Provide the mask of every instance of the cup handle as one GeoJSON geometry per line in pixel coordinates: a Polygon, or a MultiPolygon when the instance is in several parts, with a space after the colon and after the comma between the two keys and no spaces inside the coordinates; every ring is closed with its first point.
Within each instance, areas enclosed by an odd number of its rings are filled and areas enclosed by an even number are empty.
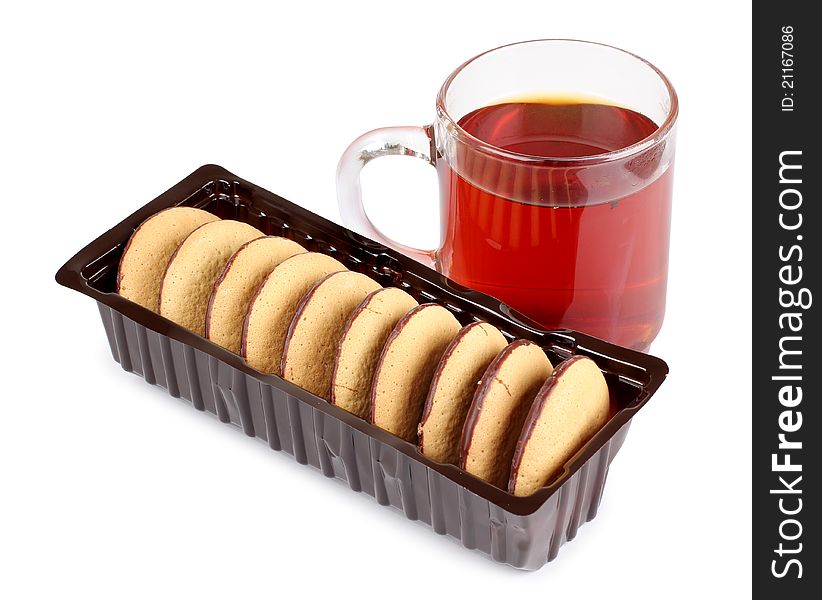
{"type": "Polygon", "coordinates": [[[362,201],[360,174],[364,166],[372,160],[383,156],[396,155],[415,156],[435,166],[433,127],[429,125],[424,127],[409,126],[380,128],[366,133],[353,141],[343,154],[338,165],[336,182],[338,205],[343,225],[360,233],[386,246],[396,250],[434,269],[436,250],[426,250],[410,247],[389,238],[377,229],[366,213],[362,201]]]}

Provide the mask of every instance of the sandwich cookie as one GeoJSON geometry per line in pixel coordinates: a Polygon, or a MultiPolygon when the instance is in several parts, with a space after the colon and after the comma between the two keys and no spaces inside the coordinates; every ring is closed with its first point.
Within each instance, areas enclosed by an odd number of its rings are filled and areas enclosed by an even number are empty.
{"type": "Polygon", "coordinates": [[[163,275],[170,258],[180,243],[193,231],[205,223],[220,220],[215,215],[199,209],[188,207],[173,207],[161,211],[145,220],[132,234],[119,263],[117,278],[117,292],[124,297],[155,312],[159,311],[159,296],[163,275]]]}
{"type": "Polygon", "coordinates": [[[290,324],[300,302],[305,295],[318,280],[332,273],[347,270],[343,264],[329,256],[313,252],[309,252],[292,256],[276,266],[260,285],[250,303],[243,323],[242,354],[250,366],[264,373],[281,374],[281,362],[286,338],[290,324]]]}
{"type": "Polygon", "coordinates": [[[302,300],[295,313],[289,328],[282,356],[281,369],[283,378],[326,400],[330,398],[331,382],[337,348],[345,326],[352,313],[370,293],[381,288],[379,284],[364,274],[350,271],[344,271],[328,275],[315,284],[302,300]]]}
{"type": "Polygon", "coordinates": [[[577,355],[570,358],[561,363],[539,391],[527,417],[514,454],[507,491],[517,496],[530,495],[551,481],[561,470],[566,461],[594,435],[608,421],[610,408],[609,391],[604,376],[594,361],[587,357],[577,355]]]}
{"type": "Polygon", "coordinates": [[[497,328],[485,322],[476,322],[468,325],[461,330],[448,346],[436,370],[427,396],[418,430],[419,448],[422,454],[438,462],[456,464],[459,458],[461,435],[466,416],[479,383],[488,366],[507,344],[507,340],[497,328]]]}
{"type": "Polygon", "coordinates": [[[207,308],[213,287],[229,259],[243,244],[264,234],[252,226],[235,220],[219,220],[202,225],[189,234],[177,248],[169,261],[164,274],[160,291],[159,310],[161,315],[200,335],[204,335],[207,308]]]}
{"type": "Polygon", "coordinates": [[[229,260],[214,286],[210,297],[206,318],[206,337],[218,344],[237,354],[241,352],[243,322],[252,297],[265,277],[278,265],[291,256],[307,252],[300,244],[282,237],[270,236],[251,240],[241,247],[229,260]]]}
{"type": "Polygon", "coordinates": [[[330,402],[364,419],[369,419],[371,385],[379,356],[390,333],[402,317],[418,303],[413,298],[401,289],[392,287],[377,290],[369,294],[351,315],[345,326],[337,351],[332,377],[330,402]]]}
{"type": "Polygon", "coordinates": [[[525,340],[517,340],[506,347],[491,363],[483,375],[482,380],[473,397],[462,432],[459,467],[494,485],[504,489],[508,481],[512,457],[524,422],[535,396],[552,371],[552,365],[541,348],[535,343],[525,340]]]}
{"type": "Polygon", "coordinates": [[[424,304],[411,309],[397,324],[389,336],[377,364],[371,391],[371,422],[406,441],[415,441],[420,415],[434,371],[448,345],[460,329],[460,324],[448,310],[436,304],[424,304]]]}

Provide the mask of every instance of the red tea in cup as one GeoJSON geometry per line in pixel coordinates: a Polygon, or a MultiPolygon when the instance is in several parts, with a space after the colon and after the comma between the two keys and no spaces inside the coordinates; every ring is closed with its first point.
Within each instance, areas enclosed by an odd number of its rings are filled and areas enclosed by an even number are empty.
{"type": "MultiPolygon", "coordinates": [[[[565,327],[586,332],[627,345],[646,346],[660,328],[664,313],[667,277],[671,186],[671,170],[634,193],[629,188],[621,198],[592,202],[591,189],[575,180],[575,171],[546,158],[538,171],[532,161],[522,166],[514,161],[496,169],[480,158],[465,159],[463,176],[452,170],[446,161],[439,161],[442,202],[442,246],[438,253],[439,269],[458,282],[497,297],[549,328],[565,327]]],[[[653,134],[659,127],[647,117],[629,109],[611,105],[586,102],[552,101],[507,102],[476,109],[457,122],[465,132],[504,151],[531,156],[559,158],[597,156],[631,146],[653,134]]],[[[618,181],[620,174],[603,172],[602,176],[618,181]]],[[[616,161],[614,171],[625,167],[616,161]]]]}
{"type": "Polygon", "coordinates": [[[338,169],[338,200],[344,224],[432,266],[459,283],[495,296],[548,328],[571,328],[636,349],[647,349],[661,327],[665,308],[677,97],[670,83],[660,71],[637,56],[609,46],[572,40],[536,40],[497,48],[467,61],[446,80],[437,97],[435,122],[429,127],[398,127],[375,130],[356,140],[343,155],[338,169]],[[417,156],[437,167],[440,185],[440,248],[430,251],[411,248],[387,238],[369,221],[362,204],[358,173],[370,159],[392,154],[417,156]]]}

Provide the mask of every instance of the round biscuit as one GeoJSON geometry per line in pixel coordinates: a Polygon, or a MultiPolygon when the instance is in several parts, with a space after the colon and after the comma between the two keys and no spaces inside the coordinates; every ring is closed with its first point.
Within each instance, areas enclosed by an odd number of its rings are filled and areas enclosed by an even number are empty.
{"type": "Polygon", "coordinates": [[[391,287],[377,290],[368,295],[352,314],[346,325],[337,350],[332,378],[330,402],[364,419],[369,418],[371,385],[378,360],[385,342],[393,329],[402,317],[418,303],[409,294],[398,288],[391,287]]]}
{"type": "Polygon", "coordinates": [[[302,300],[293,317],[286,339],[281,364],[281,370],[283,378],[326,400],[330,398],[331,382],[336,351],[345,326],[352,313],[370,293],[382,288],[377,282],[362,273],[343,271],[328,275],[315,284],[302,300]]]}
{"type": "Polygon", "coordinates": [[[208,304],[205,333],[210,340],[237,354],[241,352],[243,322],[252,297],[265,277],[278,265],[291,256],[307,252],[300,244],[286,238],[274,236],[269,236],[255,239],[243,245],[230,258],[214,286],[208,304]]]}
{"type": "Polygon", "coordinates": [[[513,458],[508,486],[509,492],[517,496],[528,496],[547,484],[560,473],[565,463],[608,421],[610,406],[608,385],[602,373],[594,361],[587,357],[577,355],[562,362],[548,379],[537,394],[519,438],[513,458]]]}
{"type": "Polygon", "coordinates": [[[552,365],[542,349],[535,343],[525,340],[517,340],[504,348],[486,370],[472,400],[462,431],[459,466],[468,472],[498,487],[505,488],[509,477],[511,461],[524,420],[538,391],[552,371],[552,365]]]}
{"type": "Polygon", "coordinates": [[[304,296],[318,280],[332,273],[347,270],[344,265],[330,256],[314,252],[308,252],[290,257],[275,267],[260,285],[250,303],[243,322],[242,345],[242,355],[250,366],[264,373],[280,374],[281,361],[286,338],[291,321],[300,302],[304,296]]]}
{"type": "Polygon", "coordinates": [[[485,322],[474,322],[463,328],[448,346],[435,372],[424,407],[418,430],[419,447],[422,454],[438,462],[456,464],[459,458],[461,435],[466,416],[479,383],[486,369],[507,344],[507,340],[497,328],[485,322]]]}
{"type": "Polygon", "coordinates": [[[448,310],[436,304],[429,303],[412,308],[397,324],[388,338],[378,361],[371,390],[371,422],[407,441],[415,441],[419,419],[434,371],[448,345],[460,329],[460,324],[448,310]]]}
{"type": "Polygon", "coordinates": [[[117,278],[117,292],[124,297],[152,311],[158,312],[160,289],[164,272],[172,255],[181,242],[193,231],[205,223],[220,220],[217,216],[200,209],[188,207],[171,207],[153,215],[141,223],[130,237],[119,263],[117,278]]]}
{"type": "Polygon", "coordinates": [[[165,270],[160,291],[159,310],[161,315],[200,335],[204,334],[207,307],[213,286],[232,254],[248,241],[265,235],[249,224],[233,220],[219,220],[202,225],[189,234],[174,252],[165,270]]]}

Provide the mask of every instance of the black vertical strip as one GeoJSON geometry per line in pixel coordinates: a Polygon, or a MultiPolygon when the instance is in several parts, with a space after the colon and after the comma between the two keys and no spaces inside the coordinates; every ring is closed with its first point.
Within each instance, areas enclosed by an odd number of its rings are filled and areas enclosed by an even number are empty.
{"type": "Polygon", "coordinates": [[[822,267],[819,249],[822,233],[819,146],[811,137],[820,135],[818,114],[822,107],[819,77],[822,33],[814,16],[816,3],[774,2],[755,4],[753,31],[753,358],[753,541],[752,564],[754,598],[818,598],[822,588],[822,536],[820,532],[820,445],[822,441],[819,348],[821,342],[817,303],[822,303],[817,281],[822,267]]]}

